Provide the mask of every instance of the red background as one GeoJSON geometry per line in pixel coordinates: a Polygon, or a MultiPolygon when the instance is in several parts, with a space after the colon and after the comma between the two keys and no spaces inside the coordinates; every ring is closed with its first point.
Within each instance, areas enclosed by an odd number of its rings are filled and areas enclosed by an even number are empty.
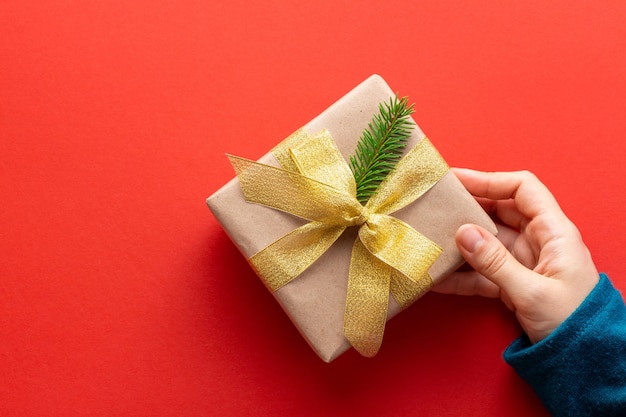
{"type": "Polygon", "coordinates": [[[28,1],[2,1],[0,15],[0,416],[392,415],[473,416],[547,416],[535,393],[502,361],[501,352],[520,333],[513,315],[496,300],[429,294],[389,324],[381,353],[371,360],[350,352],[328,365],[317,359],[204,206],[206,198],[234,175],[223,153],[257,158],[372,73],[380,73],[394,89],[418,103],[415,118],[451,165],[490,170],[531,169],[553,190],[564,210],[580,228],[600,270],[609,273],[618,288],[626,289],[624,186],[626,139],[626,1],[543,1],[289,1],[28,1]]]}

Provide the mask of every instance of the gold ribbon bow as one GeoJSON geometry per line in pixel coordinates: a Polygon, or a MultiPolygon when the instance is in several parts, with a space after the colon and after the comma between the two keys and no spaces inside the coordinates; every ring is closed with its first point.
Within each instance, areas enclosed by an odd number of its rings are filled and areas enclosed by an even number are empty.
{"type": "Polygon", "coordinates": [[[352,249],[344,321],[344,334],[353,347],[364,356],[373,357],[380,348],[386,320],[390,292],[403,309],[433,287],[428,271],[443,249],[402,221],[389,215],[416,200],[439,181],[449,169],[445,162],[426,137],[405,155],[382,183],[377,191],[363,207],[356,198],[356,184],[348,165],[342,156],[329,132],[324,130],[313,136],[300,129],[272,150],[283,169],[228,155],[238,177],[246,201],[265,205],[295,215],[309,221],[268,246],[250,258],[250,262],[269,289],[275,291],[295,278],[324,253],[348,227],[358,226],[358,236],[352,249]]]}

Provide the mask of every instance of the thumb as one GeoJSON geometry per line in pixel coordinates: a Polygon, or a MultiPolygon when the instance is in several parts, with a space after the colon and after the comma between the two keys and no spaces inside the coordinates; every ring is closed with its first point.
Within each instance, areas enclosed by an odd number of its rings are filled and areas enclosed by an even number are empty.
{"type": "Polygon", "coordinates": [[[497,285],[504,291],[510,294],[519,293],[523,286],[527,285],[533,273],[517,261],[496,237],[481,227],[471,224],[465,224],[458,229],[456,235],[456,243],[463,257],[476,271],[497,285]]]}

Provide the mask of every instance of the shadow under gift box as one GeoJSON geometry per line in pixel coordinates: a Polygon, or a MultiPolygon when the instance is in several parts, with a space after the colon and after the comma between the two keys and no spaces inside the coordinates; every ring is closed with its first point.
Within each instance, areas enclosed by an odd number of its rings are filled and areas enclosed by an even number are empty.
{"type": "MultiPolygon", "coordinates": [[[[349,228],[324,254],[299,276],[273,293],[284,310],[310,345],[324,361],[330,362],[348,349],[350,345],[343,333],[344,313],[351,253],[356,236],[356,228],[349,228]]],[[[435,185],[417,200],[391,215],[402,220],[440,246],[444,250],[428,271],[434,283],[440,282],[464,262],[455,244],[455,232],[464,223],[478,224],[496,234],[496,226],[450,170],[435,185]]],[[[246,202],[236,177],[207,199],[208,206],[228,235],[242,253],[248,259],[272,243],[308,221],[269,207],[246,202]]],[[[329,131],[346,161],[353,154],[361,134],[377,112],[380,103],[388,101],[395,94],[380,76],[372,75],[303,127],[306,132],[314,134],[325,128],[329,131]]],[[[426,135],[415,125],[406,147],[408,152],[426,135]]],[[[390,294],[387,315],[387,321],[402,310],[390,294]]],[[[261,163],[281,167],[271,152],[258,159],[261,163]]]]}

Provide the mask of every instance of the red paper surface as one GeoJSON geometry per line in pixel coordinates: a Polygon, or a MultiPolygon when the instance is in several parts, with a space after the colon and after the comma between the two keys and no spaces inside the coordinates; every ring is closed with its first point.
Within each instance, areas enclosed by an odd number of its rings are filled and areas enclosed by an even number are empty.
{"type": "Polygon", "coordinates": [[[340,415],[547,416],[535,394],[501,359],[502,350],[520,333],[513,315],[496,300],[430,294],[389,323],[380,355],[368,361],[351,351],[331,364],[323,364],[311,351],[207,210],[204,199],[233,176],[224,152],[257,158],[373,72],[381,74],[393,88],[417,102],[415,118],[450,164],[489,170],[531,169],[553,190],[564,210],[579,227],[600,270],[608,272],[618,288],[626,291],[624,194],[626,118],[626,2],[399,1],[384,6],[379,2],[230,2],[132,1],[98,2],[3,1],[0,8],[0,416],[221,415],[340,415]]]}

